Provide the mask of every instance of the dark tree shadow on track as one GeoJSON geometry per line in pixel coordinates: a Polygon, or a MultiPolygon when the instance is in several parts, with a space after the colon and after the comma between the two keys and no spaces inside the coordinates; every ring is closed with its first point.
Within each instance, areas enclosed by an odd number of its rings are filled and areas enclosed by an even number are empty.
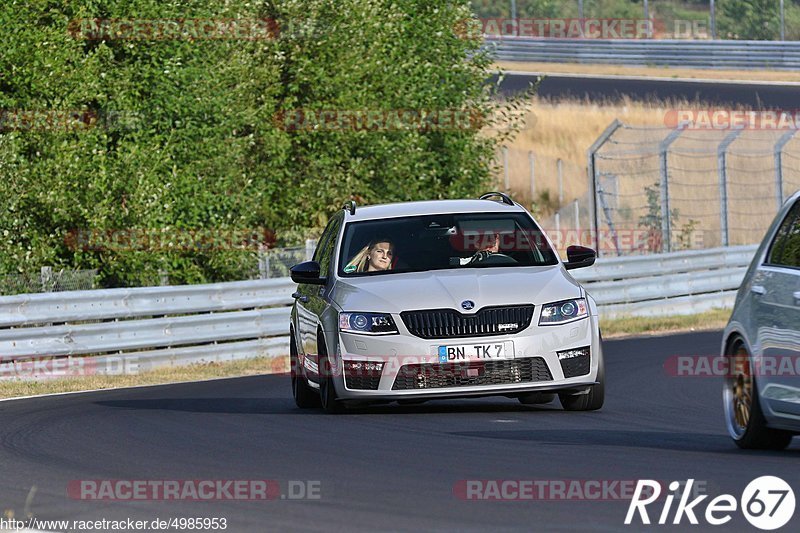
{"type": "Polygon", "coordinates": [[[565,446],[585,446],[588,442],[595,446],[619,446],[625,448],[650,448],[663,450],[688,451],[738,454],[744,456],[786,456],[796,460],[800,453],[800,439],[795,439],[792,448],[781,452],[765,451],[739,450],[726,434],[708,434],[681,432],[622,430],[580,430],[561,429],[557,430],[507,430],[452,432],[451,435],[495,439],[536,442],[541,444],[565,446]]]}
{"type": "MultiPolygon", "coordinates": [[[[204,413],[256,414],[313,415],[328,416],[320,409],[300,409],[296,407],[292,398],[163,398],[97,401],[95,405],[116,409],[135,410],[156,410],[204,413]]],[[[340,416],[357,415],[433,414],[474,413],[558,413],[569,414],[561,410],[557,400],[549,404],[533,406],[526,406],[519,404],[514,400],[494,399],[490,401],[461,400],[435,401],[412,405],[382,404],[351,408],[340,416]]],[[[602,411],[591,415],[600,416],[602,411]]]]}

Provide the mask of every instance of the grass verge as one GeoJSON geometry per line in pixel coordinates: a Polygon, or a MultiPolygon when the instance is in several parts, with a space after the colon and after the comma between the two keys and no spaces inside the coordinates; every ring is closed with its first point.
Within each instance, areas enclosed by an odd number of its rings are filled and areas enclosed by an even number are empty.
{"type": "Polygon", "coordinates": [[[521,62],[500,61],[495,64],[496,68],[506,71],[516,71],[540,73],[548,73],[621,76],[640,76],[660,78],[679,78],[724,80],[735,81],[800,82],[800,73],[792,71],[762,70],[747,71],[677,68],[661,67],[635,67],[611,65],[591,65],[564,63],[521,62]]]}
{"type": "Polygon", "coordinates": [[[731,309],[714,309],[706,312],[692,315],[682,315],[659,317],[629,317],[601,320],[601,328],[604,339],[618,338],[628,336],[647,335],[724,329],[731,315],[731,309]]]}
{"type": "MultiPolygon", "coordinates": [[[[200,363],[186,366],[166,367],[129,375],[98,375],[51,378],[36,380],[28,378],[0,380],[0,398],[7,398],[57,393],[174,383],[231,377],[236,377],[289,372],[288,356],[270,358],[264,357],[237,361],[200,363]]],[[[287,392],[289,387],[287,379],[287,392]]]]}

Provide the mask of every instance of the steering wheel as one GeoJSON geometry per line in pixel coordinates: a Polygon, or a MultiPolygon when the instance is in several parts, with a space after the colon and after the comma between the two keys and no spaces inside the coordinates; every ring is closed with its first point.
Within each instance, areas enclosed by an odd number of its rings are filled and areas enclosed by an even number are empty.
{"type": "Polygon", "coordinates": [[[493,253],[484,255],[483,253],[479,252],[475,257],[471,264],[492,265],[510,265],[518,263],[514,258],[502,253],[493,253]]]}

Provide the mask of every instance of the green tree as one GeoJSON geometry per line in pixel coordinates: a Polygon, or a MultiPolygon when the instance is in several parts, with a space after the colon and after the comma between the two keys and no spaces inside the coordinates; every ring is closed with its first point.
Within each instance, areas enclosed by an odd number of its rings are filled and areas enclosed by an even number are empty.
{"type": "Polygon", "coordinates": [[[720,0],[718,3],[720,12],[719,25],[720,37],[730,39],[769,40],[779,39],[780,33],[780,13],[778,0],[720,0]]]}

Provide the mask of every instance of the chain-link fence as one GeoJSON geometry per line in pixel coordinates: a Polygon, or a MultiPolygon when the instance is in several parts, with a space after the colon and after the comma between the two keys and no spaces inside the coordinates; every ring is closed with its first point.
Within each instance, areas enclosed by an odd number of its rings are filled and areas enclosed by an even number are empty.
{"type": "Polygon", "coordinates": [[[292,266],[307,260],[310,260],[316,247],[316,240],[307,240],[305,246],[301,247],[285,248],[278,248],[259,252],[258,257],[258,278],[262,279],[286,277],[290,275],[289,271],[292,266]]]}
{"type": "Polygon", "coordinates": [[[794,131],[740,129],[732,130],[693,130],[634,127],[615,122],[590,150],[589,169],[596,197],[592,228],[598,228],[594,238],[607,238],[616,243],[612,248],[616,255],[659,252],[759,243],[783,201],[800,187],[800,147],[794,131]]]}
{"type": "Polygon", "coordinates": [[[95,289],[98,270],[54,270],[50,267],[43,267],[39,273],[33,273],[11,274],[0,277],[0,295],[5,295],[82,290],[95,289]]]}

